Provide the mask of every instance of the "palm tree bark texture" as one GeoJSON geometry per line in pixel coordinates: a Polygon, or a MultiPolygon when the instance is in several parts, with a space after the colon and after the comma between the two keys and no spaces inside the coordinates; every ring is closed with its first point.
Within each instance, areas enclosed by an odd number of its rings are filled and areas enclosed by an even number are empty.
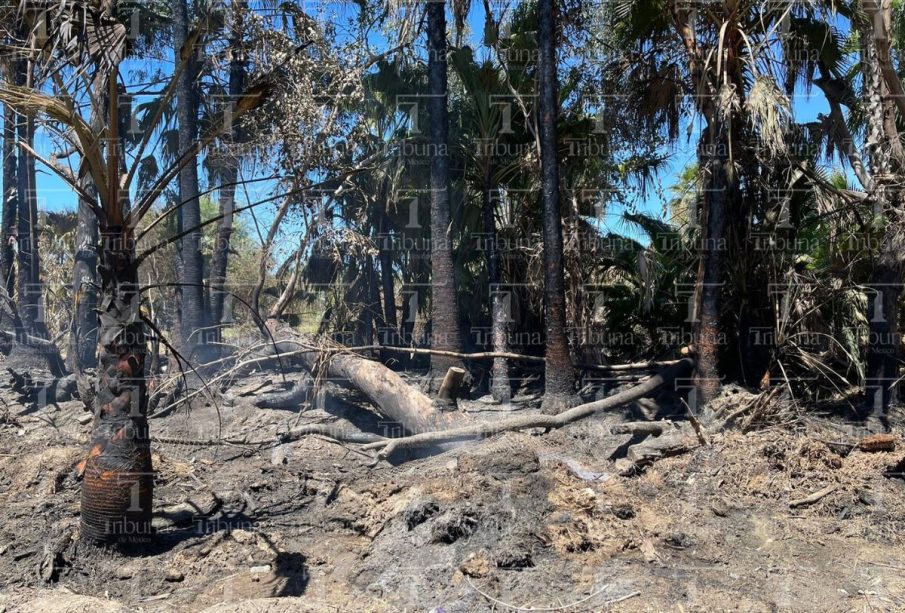
{"type": "Polygon", "coordinates": [[[545,328],[546,338],[545,391],[541,409],[548,414],[559,413],[576,403],[574,388],[575,378],[566,333],[566,310],[564,286],[563,247],[559,166],[557,156],[557,136],[558,92],[555,49],[556,24],[554,0],[540,0],[538,4],[539,78],[539,121],[543,217],[545,328]]]}
{"type": "MultiPolygon", "coordinates": [[[[432,345],[434,349],[457,352],[461,350],[461,337],[456,297],[455,278],[450,231],[449,190],[449,149],[448,144],[449,122],[447,103],[447,53],[445,1],[430,1],[427,6],[428,57],[428,93],[427,106],[430,123],[429,140],[431,155],[430,168],[431,256],[432,276],[431,287],[432,345]]],[[[436,392],[445,374],[450,367],[462,367],[461,359],[441,356],[431,356],[430,392],[436,392]]]]}
{"type": "MultiPolygon", "coordinates": [[[[181,241],[180,255],[181,261],[181,316],[180,329],[183,348],[186,358],[190,358],[192,351],[203,343],[205,320],[203,283],[202,285],[203,264],[200,246],[202,232],[199,226],[201,222],[198,192],[198,168],[194,158],[180,170],[178,179],[180,208],[180,228],[194,228],[181,241]]],[[[195,82],[198,72],[196,58],[190,58],[185,70],[180,77],[176,92],[176,111],[178,122],[178,139],[180,152],[188,151],[198,139],[198,115],[199,101],[195,82]]],[[[178,55],[185,43],[189,29],[188,0],[178,0],[174,6],[174,47],[178,55]]]]}
{"type": "Polygon", "coordinates": [[[146,340],[144,323],[141,316],[138,268],[130,235],[119,226],[103,229],[98,271],[101,285],[98,308],[99,324],[99,373],[90,446],[83,467],[81,534],[83,540],[98,542],[139,542],[148,538],[151,528],[153,477],[147,416],[147,399],[145,374],[146,340]]]}

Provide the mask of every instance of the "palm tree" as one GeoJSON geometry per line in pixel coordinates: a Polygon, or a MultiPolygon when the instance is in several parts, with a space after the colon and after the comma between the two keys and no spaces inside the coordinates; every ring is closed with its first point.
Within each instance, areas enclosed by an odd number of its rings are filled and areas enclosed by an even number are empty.
{"type": "MultiPolygon", "coordinates": [[[[239,172],[239,161],[236,153],[229,150],[231,144],[236,145],[244,138],[239,124],[233,124],[231,132],[223,139],[223,159],[221,177],[223,186],[220,190],[220,212],[222,218],[218,225],[211,265],[210,278],[210,323],[219,326],[223,317],[224,292],[231,234],[232,236],[236,189],[239,172]]],[[[228,44],[230,57],[227,95],[231,105],[235,105],[238,97],[244,91],[246,78],[246,69],[242,46],[243,42],[243,21],[244,13],[247,9],[247,2],[243,0],[232,0],[232,19],[228,44]]],[[[231,112],[231,108],[225,112],[231,112]]]]}
{"type": "MultiPolygon", "coordinates": [[[[97,254],[99,235],[97,218],[92,208],[93,200],[80,198],[78,206],[73,269],[73,294],[75,298],[73,331],[70,350],[78,370],[97,367],[97,325],[96,318],[97,296],[97,254]]],[[[90,197],[96,198],[96,189],[84,160],[79,174],[82,188],[90,197]]],[[[90,125],[97,134],[103,131],[105,118],[101,109],[96,106],[92,110],[90,125]]],[[[104,93],[107,89],[103,74],[98,74],[92,89],[106,99],[104,93]]]]}
{"type": "MultiPolygon", "coordinates": [[[[205,315],[203,285],[203,264],[200,246],[201,234],[199,226],[201,222],[198,188],[198,171],[196,159],[192,157],[183,167],[178,178],[178,196],[180,204],[179,222],[180,230],[196,228],[183,236],[179,252],[181,311],[180,330],[184,353],[189,356],[194,348],[204,342],[205,315]]],[[[198,138],[198,119],[199,101],[196,82],[198,75],[196,49],[191,49],[187,61],[188,65],[179,78],[176,94],[177,131],[180,151],[189,151],[198,138]]],[[[189,11],[188,0],[178,0],[174,3],[173,28],[174,52],[184,49],[189,31],[189,11]]]]}
{"type": "MultiPolygon", "coordinates": [[[[470,179],[476,187],[481,199],[482,240],[479,249],[485,253],[489,297],[488,304],[491,322],[490,337],[493,352],[504,353],[509,351],[509,305],[502,285],[503,281],[496,220],[496,200],[493,195],[498,189],[495,179],[496,165],[500,163],[496,154],[502,122],[500,107],[493,103],[509,94],[503,83],[499,68],[488,61],[478,66],[474,61],[471,49],[465,48],[456,51],[453,56],[456,72],[468,95],[468,103],[463,118],[465,134],[474,134],[473,139],[467,141],[465,154],[469,168],[475,168],[470,179]]],[[[504,358],[494,358],[491,369],[490,392],[494,399],[501,402],[507,401],[511,395],[508,361],[504,358]]]]}
{"type": "MultiPolygon", "coordinates": [[[[119,65],[126,51],[126,28],[105,8],[50,13],[39,34],[58,39],[62,57],[45,57],[46,62],[57,62],[56,71],[70,65],[76,70],[90,69],[105,76],[106,92],[90,91],[91,112],[105,117],[105,129],[97,134],[82,116],[72,93],[63,89],[56,98],[31,87],[0,83],[0,100],[24,115],[44,115],[67,128],[96,189],[91,193],[82,189],[81,183],[47,162],[91,208],[98,220],[98,325],[99,369],[94,398],[94,419],[88,451],[78,468],[83,477],[81,504],[81,538],[86,541],[119,542],[146,539],[151,531],[153,479],[147,416],[146,331],[148,321],[142,311],[138,270],[142,260],[181,236],[151,246],[138,257],[134,246],[144,235],[137,226],[183,166],[187,164],[223,130],[222,124],[215,125],[180,155],[133,205],[129,201],[130,187],[163,111],[159,112],[137,146],[133,164],[125,171],[120,146],[103,147],[103,143],[120,143],[129,109],[121,104],[119,65]],[[92,36],[80,37],[86,18],[94,25],[92,36]]],[[[199,35],[193,32],[176,52],[177,63],[171,82],[161,97],[160,110],[168,104],[199,35]]],[[[262,85],[247,91],[235,112],[236,118],[261,104],[270,88],[262,85]]],[[[178,209],[178,204],[164,211],[165,216],[178,209]]],[[[185,227],[183,233],[197,230],[185,227]]]]}
{"type": "Polygon", "coordinates": [[[881,241],[879,249],[873,250],[873,268],[868,286],[868,316],[870,329],[867,358],[865,393],[872,429],[887,429],[886,414],[895,397],[895,385],[898,367],[901,362],[898,326],[898,304],[903,282],[903,262],[901,254],[905,244],[903,228],[903,193],[900,186],[905,173],[905,155],[897,123],[905,117],[905,89],[893,63],[891,48],[893,33],[892,4],[887,0],[867,0],[862,4],[867,16],[861,28],[861,59],[864,88],[864,103],[867,120],[868,143],[872,144],[868,150],[874,189],[868,195],[874,205],[875,219],[881,227],[881,241]]]}
{"type": "Polygon", "coordinates": [[[537,7],[539,56],[538,61],[538,100],[543,220],[545,322],[546,343],[545,391],[542,409],[548,413],[558,413],[573,404],[575,380],[566,333],[566,313],[563,259],[563,245],[559,164],[557,157],[557,121],[559,102],[555,38],[556,34],[555,0],[539,0],[537,7]]]}
{"type": "Polygon", "coordinates": [[[2,217],[0,233],[0,272],[7,295],[12,297],[15,289],[15,253],[14,244],[16,240],[17,191],[17,160],[15,142],[15,111],[10,105],[4,104],[3,116],[2,151],[2,217]]]}
{"type": "MultiPolygon", "coordinates": [[[[429,123],[430,176],[431,252],[431,305],[432,345],[434,349],[457,352],[461,350],[462,341],[456,297],[455,269],[453,261],[450,229],[449,166],[449,125],[447,79],[447,38],[445,10],[445,1],[432,1],[427,4],[428,72],[427,104],[429,123]]],[[[443,356],[431,356],[431,386],[435,391],[449,367],[461,367],[460,359],[443,356]]]]}

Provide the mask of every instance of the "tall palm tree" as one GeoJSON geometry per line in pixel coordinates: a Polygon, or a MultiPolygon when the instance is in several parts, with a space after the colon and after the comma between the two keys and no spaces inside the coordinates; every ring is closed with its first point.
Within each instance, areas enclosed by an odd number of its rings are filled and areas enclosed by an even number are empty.
{"type": "MultiPolygon", "coordinates": [[[[215,326],[219,326],[223,317],[224,296],[230,241],[233,230],[233,222],[236,188],[239,172],[239,160],[236,153],[230,150],[230,145],[235,145],[241,142],[243,138],[242,131],[238,123],[233,123],[231,131],[223,139],[223,160],[221,176],[222,184],[219,195],[221,220],[218,225],[212,258],[210,276],[210,323],[215,326]]],[[[243,48],[243,19],[248,3],[244,0],[233,0],[231,12],[232,19],[228,44],[230,57],[227,95],[231,107],[235,106],[238,97],[245,90],[246,70],[243,48]]],[[[232,112],[232,107],[225,111],[232,112]]]]}
{"type": "MultiPolygon", "coordinates": [[[[490,317],[491,321],[490,338],[494,352],[505,353],[509,351],[509,303],[503,290],[503,281],[496,220],[496,200],[493,195],[498,189],[495,179],[496,165],[501,162],[496,154],[502,123],[500,108],[494,102],[504,98],[508,93],[503,83],[500,69],[489,61],[479,65],[475,63],[470,49],[464,48],[456,51],[453,56],[456,72],[468,95],[468,102],[462,119],[466,133],[473,134],[473,138],[465,143],[468,168],[475,168],[470,179],[480,194],[481,204],[482,240],[479,248],[484,251],[486,262],[490,317]]],[[[494,399],[501,402],[508,400],[511,395],[508,362],[505,358],[494,358],[491,369],[490,392],[494,399]]]]}
{"type": "Polygon", "coordinates": [[[865,396],[870,415],[870,428],[887,429],[886,414],[894,398],[898,367],[901,362],[900,337],[898,329],[898,304],[902,289],[905,260],[902,255],[905,244],[905,194],[900,187],[905,176],[905,155],[898,126],[905,116],[905,89],[895,66],[891,46],[894,34],[892,3],[888,0],[866,0],[863,4],[866,16],[861,28],[861,57],[869,149],[868,153],[873,177],[873,192],[869,196],[874,204],[875,218],[882,227],[879,248],[874,250],[873,268],[869,284],[868,320],[870,329],[865,378],[865,396]]]}
{"type": "Polygon", "coordinates": [[[543,220],[545,321],[546,345],[545,358],[545,391],[542,409],[548,413],[559,413],[573,403],[575,378],[567,338],[561,207],[559,162],[557,156],[557,121],[559,102],[559,92],[557,82],[555,0],[538,0],[538,55],[538,100],[543,220]]]}
{"type": "MultiPolygon", "coordinates": [[[[187,232],[182,239],[179,251],[181,310],[180,330],[184,353],[190,355],[193,349],[203,343],[206,323],[203,287],[203,263],[201,249],[201,231],[198,227],[201,222],[197,160],[192,156],[179,173],[178,188],[180,229],[197,229],[187,232]]],[[[187,59],[188,65],[179,78],[176,94],[176,108],[179,151],[189,151],[199,136],[198,122],[199,100],[197,88],[198,67],[196,49],[192,49],[187,59]]],[[[189,31],[190,18],[188,0],[178,0],[174,3],[173,24],[174,51],[178,54],[184,47],[189,31]]]]}
{"type": "Polygon", "coordinates": [[[15,288],[15,254],[17,202],[17,161],[15,141],[15,111],[10,105],[4,104],[3,112],[2,155],[2,217],[0,233],[0,272],[8,296],[13,296],[15,288]]]}
{"type": "MultiPolygon", "coordinates": [[[[432,345],[434,349],[457,352],[461,350],[462,342],[456,296],[455,269],[453,261],[450,228],[449,128],[447,73],[447,35],[445,9],[445,1],[432,1],[427,3],[428,73],[427,105],[429,122],[430,177],[431,251],[431,305],[432,345]]],[[[431,387],[436,390],[447,370],[454,366],[462,367],[460,359],[443,356],[431,356],[431,387]]]]}
{"type": "MultiPolygon", "coordinates": [[[[80,198],[78,205],[75,238],[75,252],[73,266],[73,294],[75,298],[73,331],[70,350],[73,359],[78,361],[77,369],[94,368],[97,364],[97,323],[96,319],[97,295],[97,254],[99,235],[97,217],[92,209],[93,200],[80,198]]],[[[83,189],[91,198],[96,198],[96,189],[84,160],[78,176],[83,189]]],[[[92,109],[90,125],[97,134],[103,131],[105,118],[100,104],[92,109]]],[[[106,99],[107,86],[103,79],[107,76],[101,73],[95,76],[96,81],[92,89],[106,99]]]]}

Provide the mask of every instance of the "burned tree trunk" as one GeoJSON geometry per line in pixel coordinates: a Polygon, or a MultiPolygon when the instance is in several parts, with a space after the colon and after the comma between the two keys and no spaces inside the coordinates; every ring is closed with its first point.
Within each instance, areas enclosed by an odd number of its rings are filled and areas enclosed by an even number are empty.
{"type": "Polygon", "coordinates": [[[566,308],[564,288],[563,241],[560,205],[560,178],[557,154],[558,139],[557,135],[558,97],[556,54],[556,33],[555,3],[551,0],[541,0],[538,4],[539,70],[539,121],[543,215],[544,283],[546,350],[545,383],[543,409],[545,413],[556,414],[576,404],[574,386],[575,380],[566,333],[566,308]]]}
{"type": "MultiPolygon", "coordinates": [[[[461,336],[456,298],[455,273],[451,243],[449,197],[449,120],[447,104],[447,48],[445,12],[445,2],[430,2],[427,6],[428,70],[428,114],[430,122],[430,189],[431,233],[431,346],[435,349],[461,351],[461,336]]],[[[462,366],[461,360],[454,358],[435,356],[431,360],[431,391],[435,392],[449,368],[462,366]]]]}
{"type": "Polygon", "coordinates": [[[17,211],[17,168],[15,124],[15,112],[9,104],[5,104],[3,116],[2,165],[3,196],[2,209],[2,231],[0,231],[0,270],[8,296],[13,296],[15,289],[15,243],[17,235],[16,221],[17,211]]]}
{"type": "Polygon", "coordinates": [[[114,227],[103,231],[100,255],[99,342],[100,346],[99,377],[95,398],[95,413],[89,450],[83,465],[81,536],[83,540],[97,542],[135,542],[147,537],[151,529],[153,478],[147,417],[147,400],[145,370],[146,345],[145,326],[140,313],[138,269],[133,246],[122,228],[114,227]]]}

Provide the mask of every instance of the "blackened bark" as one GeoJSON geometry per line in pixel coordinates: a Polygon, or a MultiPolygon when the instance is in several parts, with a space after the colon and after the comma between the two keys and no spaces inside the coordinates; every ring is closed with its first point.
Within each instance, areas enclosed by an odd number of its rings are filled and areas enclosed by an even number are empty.
{"type": "Polygon", "coordinates": [[[575,379],[566,334],[566,311],[564,285],[563,244],[560,193],[560,178],[557,154],[557,136],[558,94],[555,40],[556,32],[555,0],[540,0],[538,4],[539,82],[539,120],[543,217],[545,320],[546,343],[545,392],[542,409],[547,413],[557,413],[568,408],[574,394],[575,379]]]}
{"type": "MultiPolygon", "coordinates": [[[[97,248],[99,238],[98,221],[90,203],[80,197],[78,205],[73,272],[73,290],[75,314],[74,333],[70,350],[74,359],[78,360],[78,370],[97,367],[97,265],[98,261],[97,248]]],[[[94,108],[90,120],[92,129],[97,135],[104,129],[103,106],[107,105],[106,96],[98,93],[106,90],[106,80],[98,77],[95,81],[95,93],[104,101],[94,108]]],[[[96,196],[96,187],[84,163],[79,172],[81,188],[89,195],[96,196]]]]}
{"type": "MultiPolygon", "coordinates": [[[[482,198],[483,232],[486,241],[485,250],[487,262],[490,300],[492,351],[504,353],[509,351],[508,342],[508,321],[510,315],[507,311],[508,302],[501,286],[500,256],[498,252],[494,205],[491,197],[492,183],[492,165],[488,159],[483,172],[483,191],[482,198]]],[[[495,401],[506,402],[511,398],[511,385],[509,380],[508,361],[504,358],[493,358],[491,370],[490,392],[495,401]]]]}
{"type": "MultiPolygon", "coordinates": [[[[242,135],[238,122],[233,122],[229,134],[224,137],[224,151],[222,179],[223,184],[220,190],[220,213],[223,217],[218,224],[217,235],[212,257],[210,276],[210,312],[211,322],[216,327],[219,338],[219,327],[222,323],[224,302],[224,289],[226,281],[230,242],[233,229],[233,218],[235,206],[236,183],[239,175],[239,160],[237,154],[229,146],[242,142],[242,135]]],[[[242,49],[242,13],[245,7],[246,2],[233,2],[233,22],[229,46],[231,55],[228,92],[231,112],[245,88],[246,72],[244,56],[242,49]]]]}
{"type": "Polygon", "coordinates": [[[3,191],[2,228],[0,232],[0,240],[2,244],[0,248],[0,271],[8,296],[13,297],[15,289],[15,250],[14,246],[17,239],[17,176],[16,135],[15,131],[16,121],[16,115],[11,105],[4,105],[2,145],[2,187],[3,191]]]}
{"type": "MultiPolygon", "coordinates": [[[[204,341],[205,327],[203,285],[203,266],[201,250],[200,205],[198,194],[198,177],[197,160],[194,156],[179,173],[179,200],[181,204],[181,223],[183,230],[194,229],[182,238],[180,245],[181,273],[181,321],[180,328],[183,350],[187,357],[204,341]]],[[[191,58],[187,67],[180,77],[176,90],[176,103],[179,150],[183,152],[189,150],[198,138],[198,112],[199,104],[196,82],[198,70],[195,50],[191,50],[191,58]]],[[[177,58],[187,38],[189,27],[188,0],[177,0],[174,5],[174,47],[177,58]]]]}
{"type": "MultiPolygon", "coordinates": [[[[24,332],[30,335],[38,335],[40,331],[42,291],[40,284],[40,275],[37,232],[37,197],[35,183],[35,165],[33,156],[23,147],[19,147],[17,192],[19,196],[18,235],[18,299],[19,312],[24,332]]],[[[34,144],[34,119],[20,115],[17,128],[19,140],[30,145],[34,144]]]]}
{"type": "Polygon", "coordinates": [[[712,116],[698,157],[708,174],[702,207],[704,220],[699,256],[698,290],[699,296],[699,307],[694,329],[694,344],[696,352],[696,366],[693,377],[698,403],[703,406],[710,402],[719,392],[721,386],[719,367],[719,350],[724,341],[721,337],[720,318],[721,312],[723,263],[726,246],[726,236],[727,192],[729,188],[727,151],[720,122],[712,116]]]}
{"type": "MultiPolygon", "coordinates": [[[[455,286],[455,270],[453,262],[450,229],[449,186],[449,121],[447,103],[447,52],[445,2],[429,2],[427,6],[428,60],[428,100],[430,167],[432,295],[431,302],[432,348],[457,352],[461,350],[461,338],[455,286]]],[[[433,355],[431,359],[432,391],[436,391],[450,366],[464,367],[459,359],[433,355]]]]}
{"type": "Polygon", "coordinates": [[[99,309],[100,374],[95,397],[95,414],[89,451],[83,467],[81,514],[81,539],[92,542],[133,542],[146,540],[151,532],[153,477],[147,417],[147,395],[145,374],[146,342],[145,327],[140,315],[140,300],[137,265],[132,242],[125,239],[122,229],[113,227],[103,232],[101,240],[99,274],[101,282],[99,309]]]}

